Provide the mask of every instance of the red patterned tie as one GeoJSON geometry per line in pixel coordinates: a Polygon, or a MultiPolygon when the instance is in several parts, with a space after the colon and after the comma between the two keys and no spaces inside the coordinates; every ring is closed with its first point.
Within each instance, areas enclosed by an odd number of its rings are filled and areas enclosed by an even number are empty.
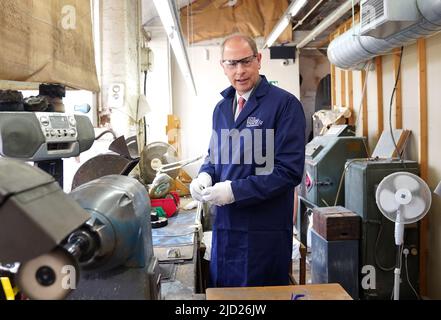
{"type": "Polygon", "coordinates": [[[243,109],[246,101],[243,97],[239,97],[238,104],[238,114],[240,114],[240,113],[243,109]]]}

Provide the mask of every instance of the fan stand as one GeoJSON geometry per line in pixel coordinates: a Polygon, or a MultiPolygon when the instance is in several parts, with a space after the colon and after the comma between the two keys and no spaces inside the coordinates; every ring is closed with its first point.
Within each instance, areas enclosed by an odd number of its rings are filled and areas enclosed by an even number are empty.
{"type": "Polygon", "coordinates": [[[401,214],[399,209],[398,209],[396,214],[395,231],[395,243],[397,248],[396,267],[394,270],[394,300],[399,300],[400,288],[401,263],[401,248],[404,242],[404,225],[401,221],[401,214]]]}
{"type": "MultiPolygon", "coordinates": [[[[408,172],[395,172],[385,177],[378,186],[376,192],[376,199],[377,205],[383,215],[395,224],[394,237],[395,235],[395,243],[397,247],[396,266],[394,270],[394,286],[393,290],[394,300],[399,300],[400,296],[400,278],[402,263],[402,256],[404,241],[403,242],[404,230],[404,225],[417,222],[425,216],[429,210],[431,203],[431,192],[427,184],[420,177],[408,172]]],[[[407,279],[416,296],[419,297],[409,280],[407,279]]]]}

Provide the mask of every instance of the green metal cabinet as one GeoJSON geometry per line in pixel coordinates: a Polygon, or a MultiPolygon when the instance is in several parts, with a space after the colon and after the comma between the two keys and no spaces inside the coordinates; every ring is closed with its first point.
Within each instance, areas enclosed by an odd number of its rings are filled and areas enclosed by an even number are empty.
{"type": "MultiPolygon", "coordinates": [[[[419,175],[419,168],[418,163],[413,161],[383,160],[369,161],[365,160],[351,163],[348,168],[345,177],[345,207],[362,217],[362,225],[359,256],[360,260],[360,285],[365,276],[372,275],[368,270],[375,269],[375,289],[366,289],[360,286],[360,299],[379,299],[390,300],[393,291],[394,269],[396,261],[396,248],[394,238],[394,223],[385,218],[377,208],[375,196],[376,188],[383,178],[395,172],[404,171],[419,175]],[[367,266],[364,273],[361,273],[363,266],[367,266]]],[[[419,287],[419,228],[417,223],[405,226],[404,247],[410,250],[407,260],[408,275],[411,283],[417,292],[419,287]]],[[[401,273],[402,281],[400,289],[400,299],[415,299],[416,297],[408,283],[406,276],[406,266],[404,256],[401,273]]]]}

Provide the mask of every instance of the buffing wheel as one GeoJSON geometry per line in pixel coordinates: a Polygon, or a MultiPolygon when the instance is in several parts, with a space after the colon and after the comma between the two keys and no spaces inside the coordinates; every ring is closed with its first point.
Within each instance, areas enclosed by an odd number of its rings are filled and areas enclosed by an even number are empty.
{"type": "MultiPolygon", "coordinates": [[[[140,158],[139,168],[140,168],[141,177],[145,184],[151,184],[155,178],[157,174],[159,168],[164,165],[174,163],[178,161],[178,155],[176,149],[172,146],[166,143],[160,142],[154,142],[149,144],[145,147],[141,153],[140,158]]],[[[165,172],[173,179],[177,177],[179,173],[179,168],[174,170],[165,172]]]]}
{"type": "Polygon", "coordinates": [[[42,255],[36,258],[21,264],[17,274],[17,284],[22,293],[31,299],[40,300],[57,300],[66,298],[71,291],[76,288],[80,275],[78,266],[74,258],[70,256],[67,252],[62,249],[57,249],[47,254],[42,255]]]}

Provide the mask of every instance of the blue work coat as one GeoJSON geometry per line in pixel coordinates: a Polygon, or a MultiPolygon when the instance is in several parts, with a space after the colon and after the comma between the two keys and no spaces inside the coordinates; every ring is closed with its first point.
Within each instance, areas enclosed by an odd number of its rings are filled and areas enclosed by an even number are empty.
{"type": "Polygon", "coordinates": [[[200,170],[209,174],[214,184],[230,179],[235,202],[228,205],[217,207],[213,230],[210,270],[210,287],[223,287],[283,285],[289,284],[289,271],[291,267],[294,193],[295,186],[301,182],[304,167],[305,143],[305,118],[302,106],[295,96],[282,89],[268,83],[264,75],[235,122],[233,115],[234,100],[236,91],[232,86],[221,93],[224,98],[216,106],[213,115],[213,135],[210,143],[209,154],[200,170]],[[241,133],[246,131],[253,136],[251,150],[241,138],[240,145],[224,142],[229,138],[224,134],[235,129],[241,133]],[[274,161],[272,168],[262,169],[267,165],[253,155],[251,164],[248,157],[256,151],[269,155],[273,149],[274,161]],[[222,161],[221,154],[225,154],[225,150],[229,151],[230,161],[222,161]],[[259,167],[266,172],[255,174],[259,167]],[[271,129],[273,133],[273,142],[266,137],[271,137],[271,129]],[[256,134],[260,130],[263,134],[256,134]]]}

